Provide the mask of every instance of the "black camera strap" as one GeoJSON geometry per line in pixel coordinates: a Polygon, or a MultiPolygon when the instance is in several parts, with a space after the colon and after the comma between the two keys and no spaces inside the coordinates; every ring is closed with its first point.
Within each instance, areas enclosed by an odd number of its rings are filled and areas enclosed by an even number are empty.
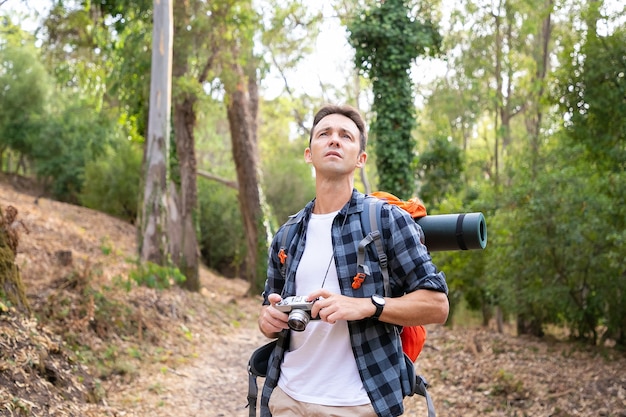
{"type": "MultiPolygon", "coordinates": [[[[327,278],[329,271],[334,259],[335,251],[335,247],[333,243],[332,247],[332,251],[326,271],[320,288],[324,288],[325,282],[327,278]]],[[[342,233],[344,225],[345,225],[347,217],[348,217],[347,214],[346,214],[341,225],[340,231],[340,235],[342,233]]],[[[332,233],[331,235],[331,241],[332,239],[332,233]]]]}

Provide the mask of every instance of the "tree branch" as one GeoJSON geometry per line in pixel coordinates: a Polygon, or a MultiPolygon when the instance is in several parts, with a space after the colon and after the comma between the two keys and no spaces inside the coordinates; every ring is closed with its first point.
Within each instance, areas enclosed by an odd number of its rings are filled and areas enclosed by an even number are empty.
{"type": "Polygon", "coordinates": [[[215,181],[222,184],[234,189],[237,190],[239,189],[237,181],[234,181],[223,178],[202,170],[197,170],[197,175],[204,178],[215,181]]]}

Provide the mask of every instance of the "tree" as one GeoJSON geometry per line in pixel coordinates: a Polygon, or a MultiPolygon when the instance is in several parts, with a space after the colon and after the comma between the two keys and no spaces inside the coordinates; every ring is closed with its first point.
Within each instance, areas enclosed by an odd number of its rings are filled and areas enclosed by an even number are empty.
{"type": "Polygon", "coordinates": [[[170,0],[154,1],[154,17],[150,104],[150,116],[144,162],[145,178],[142,215],[139,224],[141,234],[140,257],[142,261],[162,265],[166,264],[169,251],[168,238],[169,203],[168,186],[168,169],[171,95],[172,41],[173,36],[172,19],[172,4],[170,0]]]}
{"type": "MultiPolygon", "coordinates": [[[[190,63],[195,53],[186,33],[192,24],[193,4],[186,2],[175,2],[174,13],[174,39],[175,45],[173,59],[173,74],[176,84],[176,89],[173,104],[174,131],[176,150],[176,172],[170,184],[174,205],[178,215],[170,217],[171,224],[169,229],[170,249],[172,260],[179,268],[187,278],[184,284],[185,288],[192,291],[200,290],[199,271],[199,251],[196,231],[197,191],[197,171],[195,151],[195,138],[196,114],[195,105],[198,96],[196,88],[180,88],[186,84],[184,80],[190,76],[190,63]]],[[[203,83],[212,62],[213,54],[211,53],[197,81],[203,83]]]]}
{"type": "Polygon", "coordinates": [[[236,41],[228,43],[231,60],[229,64],[230,70],[228,74],[223,73],[222,78],[227,96],[226,101],[227,113],[230,129],[233,154],[239,187],[238,192],[239,206],[246,234],[247,247],[244,277],[250,282],[250,293],[258,293],[263,286],[267,247],[268,224],[262,206],[262,192],[261,188],[257,123],[259,100],[257,69],[258,60],[253,51],[253,36],[258,28],[257,14],[253,11],[251,2],[243,2],[235,15],[240,23],[237,29],[236,41]]]}
{"type": "Polygon", "coordinates": [[[350,23],[348,27],[350,34],[349,42],[356,50],[355,58],[356,64],[372,81],[374,100],[372,110],[377,114],[370,130],[375,142],[376,164],[379,176],[379,187],[402,198],[409,198],[415,194],[414,158],[415,152],[415,143],[411,134],[416,125],[412,85],[409,74],[411,65],[417,56],[437,53],[441,44],[441,37],[433,21],[428,18],[428,10],[423,9],[412,13],[405,0],[389,0],[384,2],[377,2],[350,23]]]}
{"type": "Polygon", "coordinates": [[[0,206],[0,312],[6,308],[5,303],[6,302],[15,307],[20,311],[25,313],[29,312],[29,305],[25,293],[18,266],[15,264],[15,260],[19,239],[17,231],[20,222],[17,218],[18,212],[16,208],[12,206],[6,206],[4,209],[0,206]]]}
{"type": "MultiPolygon", "coordinates": [[[[626,29],[618,26],[612,33],[601,35],[598,27],[610,17],[601,15],[602,1],[588,2],[581,17],[586,29],[580,32],[573,31],[561,55],[563,64],[553,90],[552,101],[564,115],[562,148],[559,153],[573,155],[567,162],[568,171],[577,166],[576,177],[586,188],[572,186],[580,227],[579,238],[575,241],[577,248],[580,241],[588,244],[588,249],[578,251],[591,266],[568,271],[566,278],[570,288],[571,300],[575,307],[568,310],[567,316],[574,335],[592,341],[612,339],[622,346],[626,345],[626,306],[624,278],[626,273],[622,259],[626,249],[626,211],[622,202],[626,197],[624,184],[626,163],[626,122],[623,115],[626,110],[626,84],[623,77],[626,72],[626,29]],[[599,323],[603,323],[604,334],[598,334],[599,323]]],[[[578,264],[584,260],[576,259],[566,265],[578,264]]]]}
{"type": "Polygon", "coordinates": [[[445,197],[458,193],[461,189],[461,183],[460,179],[463,168],[461,150],[453,143],[446,138],[442,137],[437,137],[430,141],[427,150],[421,153],[419,160],[420,167],[418,174],[421,180],[420,193],[420,198],[428,204],[437,207],[445,197]]]}
{"type": "MultiPolygon", "coordinates": [[[[26,174],[25,158],[31,158],[39,136],[40,120],[45,118],[51,90],[50,85],[52,81],[41,62],[31,39],[22,31],[7,23],[2,29],[0,48],[0,110],[0,171],[4,167],[3,155],[6,150],[11,150],[19,155],[23,173],[26,174]]],[[[20,164],[15,164],[15,173],[20,168],[20,164]]]]}

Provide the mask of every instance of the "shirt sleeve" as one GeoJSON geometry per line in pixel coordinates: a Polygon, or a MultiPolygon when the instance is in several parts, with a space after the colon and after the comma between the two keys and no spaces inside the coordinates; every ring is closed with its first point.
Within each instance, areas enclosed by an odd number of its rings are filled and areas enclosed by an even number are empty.
{"type": "Polygon", "coordinates": [[[387,220],[389,227],[382,229],[389,232],[383,236],[387,241],[387,248],[389,248],[389,263],[393,292],[399,295],[421,289],[426,289],[441,292],[448,294],[448,289],[445,274],[437,269],[431,257],[423,243],[423,232],[421,228],[409,214],[403,210],[392,205],[385,205],[381,213],[383,225],[387,220]]]}

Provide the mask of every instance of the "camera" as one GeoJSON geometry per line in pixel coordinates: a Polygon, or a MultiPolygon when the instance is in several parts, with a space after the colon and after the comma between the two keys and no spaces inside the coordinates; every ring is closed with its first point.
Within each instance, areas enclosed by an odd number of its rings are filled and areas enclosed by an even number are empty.
{"type": "Polygon", "coordinates": [[[307,301],[305,296],[290,296],[285,298],[280,302],[275,304],[275,308],[282,312],[289,313],[288,324],[291,329],[299,332],[304,331],[307,325],[311,319],[316,320],[320,317],[312,318],[310,313],[311,308],[315,301],[307,301]]]}

